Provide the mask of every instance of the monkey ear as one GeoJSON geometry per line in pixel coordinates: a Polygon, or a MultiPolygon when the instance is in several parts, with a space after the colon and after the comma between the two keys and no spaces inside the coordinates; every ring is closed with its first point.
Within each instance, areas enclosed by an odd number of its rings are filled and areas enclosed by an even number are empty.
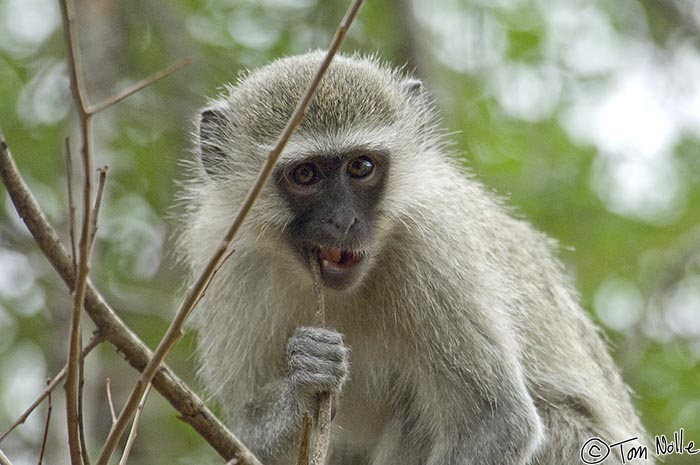
{"type": "Polygon", "coordinates": [[[199,127],[199,147],[201,160],[206,173],[211,177],[213,177],[222,172],[222,166],[226,159],[226,155],[221,145],[225,139],[226,127],[228,124],[228,119],[221,108],[214,107],[203,110],[200,116],[199,127]]]}
{"type": "Polygon", "coordinates": [[[418,79],[414,78],[407,78],[400,83],[400,87],[402,91],[406,92],[408,94],[416,94],[420,92],[423,86],[422,82],[418,79]]]}

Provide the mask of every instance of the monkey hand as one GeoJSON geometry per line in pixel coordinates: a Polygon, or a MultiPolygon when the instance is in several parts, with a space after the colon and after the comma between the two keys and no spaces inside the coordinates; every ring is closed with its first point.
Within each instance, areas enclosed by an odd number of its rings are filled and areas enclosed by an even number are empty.
{"type": "Polygon", "coordinates": [[[290,385],[302,411],[312,411],[315,407],[319,396],[324,393],[328,393],[332,398],[339,393],[348,376],[349,368],[349,350],[343,343],[343,335],[333,330],[315,327],[298,327],[289,340],[287,350],[290,385]]]}

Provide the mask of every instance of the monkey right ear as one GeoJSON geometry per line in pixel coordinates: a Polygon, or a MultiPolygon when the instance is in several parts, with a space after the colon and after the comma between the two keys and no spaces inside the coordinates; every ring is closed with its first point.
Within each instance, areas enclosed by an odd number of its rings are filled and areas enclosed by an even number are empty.
{"type": "Polygon", "coordinates": [[[401,89],[405,92],[409,94],[415,94],[421,91],[422,87],[423,87],[422,83],[419,79],[413,78],[408,78],[403,80],[400,84],[401,89]]]}
{"type": "Polygon", "coordinates": [[[206,173],[211,177],[214,177],[222,172],[222,166],[226,159],[226,155],[221,145],[226,138],[225,136],[228,119],[222,110],[215,107],[204,109],[200,115],[199,130],[199,147],[201,160],[206,173]]]}

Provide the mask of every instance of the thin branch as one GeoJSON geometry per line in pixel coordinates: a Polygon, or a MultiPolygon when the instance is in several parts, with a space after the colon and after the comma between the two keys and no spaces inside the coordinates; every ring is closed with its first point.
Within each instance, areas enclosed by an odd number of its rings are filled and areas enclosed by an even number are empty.
{"type": "Polygon", "coordinates": [[[66,165],[67,188],[69,215],[69,233],[71,249],[71,255],[73,263],[74,274],[77,274],[77,261],[76,250],[75,227],[75,214],[76,210],[73,192],[72,169],[72,154],[70,144],[70,140],[67,136],[65,139],[65,145],[64,154],[66,165]]]}
{"type": "Polygon", "coordinates": [[[311,418],[308,412],[304,412],[302,417],[302,421],[300,433],[300,442],[298,457],[297,461],[297,465],[308,465],[309,461],[309,448],[310,434],[312,426],[311,418]]]}
{"type": "MultiPolygon", "coordinates": [[[[234,254],[235,250],[236,249],[231,249],[228,253],[223,259],[220,264],[214,271],[212,278],[212,280],[213,280],[223,264],[234,254]]],[[[207,289],[208,289],[209,285],[208,284],[206,288],[205,289],[200,295],[198,299],[194,304],[193,307],[195,306],[205,297],[207,289]]],[[[211,284],[211,279],[210,282],[211,284]]]]}
{"type": "Polygon", "coordinates": [[[43,432],[40,453],[38,461],[38,465],[42,465],[43,459],[45,453],[48,436],[50,424],[51,415],[53,407],[52,402],[51,393],[49,390],[48,399],[48,403],[47,414],[45,422],[45,427],[43,432]]]}
{"type": "MultiPolygon", "coordinates": [[[[2,442],[15,428],[24,423],[31,414],[65,378],[67,366],[64,366],[51,380],[48,384],[47,387],[37,398],[0,436],[0,442],[2,442]]],[[[94,335],[87,345],[83,350],[82,356],[85,357],[99,344],[104,340],[102,336],[98,335],[94,335]]]]}
{"type": "MultiPolygon", "coordinates": [[[[202,400],[179,379],[167,366],[161,366],[153,379],[153,385],[170,403],[180,414],[179,418],[192,426],[219,454],[224,460],[235,460],[235,464],[256,465],[260,464],[251,453],[206,406],[202,400]]],[[[19,174],[4,137],[0,133],[0,175],[14,206],[38,245],[69,289],[74,288],[75,276],[70,256],[61,243],[57,233],[48,222],[25,182],[19,174]]],[[[88,280],[85,304],[86,311],[97,327],[98,335],[109,341],[132,367],[140,371],[144,369],[152,354],[149,348],[127,327],[88,280]]]]}
{"type": "Polygon", "coordinates": [[[107,465],[121,437],[124,433],[143,393],[170,350],[181,337],[185,322],[208,285],[227,252],[228,246],[237,233],[249,211],[262,190],[285,146],[300,123],[311,100],[319,84],[340,46],[343,42],[351,24],[364,0],[355,0],[347,12],[335,34],[324,59],[309,84],[303,97],[299,102],[269,155],[254,184],[220,245],[193,286],[188,291],[168,329],[131,392],[125,406],[120,414],[117,424],[108,436],[102,451],[96,463],[98,465],[107,465]]]}
{"type": "Polygon", "coordinates": [[[96,235],[98,227],[98,219],[103,197],[106,181],[106,177],[109,169],[106,165],[99,169],[98,168],[99,177],[97,194],[93,211],[93,221],[90,242],[89,247],[92,248],[96,235]]]}
{"type": "MultiPolygon", "coordinates": [[[[306,465],[307,462],[311,465],[324,465],[330,442],[331,416],[331,396],[327,393],[323,393],[318,400],[316,415],[317,419],[316,436],[312,450],[310,461],[299,462],[299,465],[306,465]]],[[[309,266],[313,280],[313,287],[316,300],[316,323],[320,326],[325,326],[325,297],[323,289],[321,273],[318,255],[314,254],[309,257],[309,266]]],[[[308,412],[305,412],[303,417],[300,450],[300,461],[302,456],[302,451],[308,450],[308,445],[311,427],[310,416],[308,412]]]]}
{"type": "Polygon", "coordinates": [[[66,395],[66,409],[68,440],[72,465],[81,465],[85,463],[81,452],[80,439],[81,418],[78,407],[80,350],[82,342],[82,332],[81,319],[89,271],[90,246],[92,222],[92,152],[91,148],[92,136],[92,115],[88,112],[89,105],[83,82],[83,75],[79,50],[75,8],[72,0],[60,0],[61,12],[65,40],[71,91],[79,117],[82,140],[81,155],[83,166],[83,212],[77,272],[75,285],[73,310],[71,318],[68,361],[65,387],[66,395]]]}
{"type": "Polygon", "coordinates": [[[111,391],[111,382],[110,378],[106,378],[105,385],[107,399],[110,413],[111,421],[112,428],[116,422],[117,418],[115,410],[112,396],[111,391]]]}
{"type": "Polygon", "coordinates": [[[151,389],[151,385],[149,384],[139,404],[133,419],[132,426],[121,458],[118,465],[127,465],[127,461],[137,435],[138,426],[140,419],[142,413],[145,405],[146,400],[151,389]]]}
{"type": "Polygon", "coordinates": [[[81,57],[78,51],[79,50],[77,32],[75,25],[76,21],[76,14],[74,4],[71,0],[59,0],[59,4],[61,9],[61,16],[63,24],[64,36],[66,47],[66,58],[68,62],[68,69],[71,89],[71,93],[75,102],[75,106],[78,111],[86,113],[89,105],[81,71],[82,69],[81,57]]]}
{"type": "Polygon", "coordinates": [[[0,465],[13,465],[12,463],[7,456],[3,453],[1,449],[0,450],[0,465]]]}
{"type": "MultiPolygon", "coordinates": [[[[81,349],[81,354],[78,366],[79,370],[79,378],[78,401],[77,408],[78,406],[78,414],[79,436],[81,452],[85,465],[90,465],[87,442],[84,429],[84,407],[83,398],[85,381],[84,374],[84,364],[85,358],[84,351],[81,349]]],[[[81,342],[81,346],[82,348],[82,340],[81,342]]],[[[50,403],[50,396],[49,401],[50,403]]]]}
{"type": "Polygon", "coordinates": [[[157,81],[162,79],[191,64],[193,62],[189,57],[152,75],[132,85],[118,94],[108,98],[97,104],[89,108],[89,113],[94,114],[98,113],[112,106],[113,106],[157,81]]]}

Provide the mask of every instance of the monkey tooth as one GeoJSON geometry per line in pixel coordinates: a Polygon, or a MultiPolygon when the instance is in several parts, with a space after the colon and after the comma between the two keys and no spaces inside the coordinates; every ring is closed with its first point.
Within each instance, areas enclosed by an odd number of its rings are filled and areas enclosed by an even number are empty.
{"type": "Polygon", "coordinates": [[[345,270],[354,266],[362,259],[362,254],[359,252],[345,250],[335,247],[318,246],[318,255],[323,267],[326,269],[345,270]]]}

